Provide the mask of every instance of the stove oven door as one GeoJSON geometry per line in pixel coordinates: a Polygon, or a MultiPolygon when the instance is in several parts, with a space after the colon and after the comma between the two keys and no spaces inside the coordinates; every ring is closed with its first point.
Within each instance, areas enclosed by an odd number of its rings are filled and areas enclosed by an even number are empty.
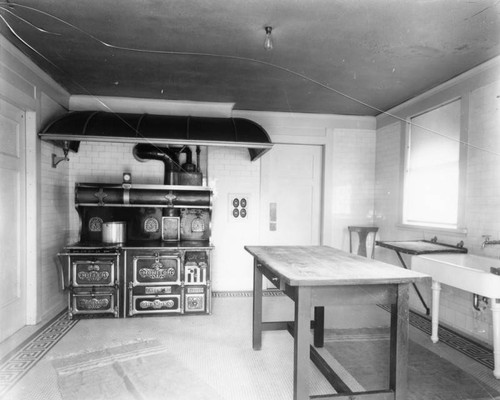
{"type": "Polygon", "coordinates": [[[186,287],[185,300],[185,313],[203,313],[207,312],[208,308],[207,299],[207,286],[192,286],[186,287]]]}
{"type": "Polygon", "coordinates": [[[128,315],[131,316],[138,314],[150,314],[183,313],[184,289],[181,284],[181,254],[177,252],[132,252],[127,257],[127,267],[131,266],[128,272],[128,289],[129,293],[128,298],[129,310],[128,315]]]}
{"type": "Polygon", "coordinates": [[[137,255],[133,256],[132,260],[133,282],[134,286],[171,285],[180,285],[181,278],[180,273],[180,269],[181,261],[180,254],[176,253],[156,253],[152,255],[137,255]]]}
{"type": "Polygon", "coordinates": [[[141,294],[139,290],[134,293],[132,293],[129,314],[131,316],[137,314],[147,314],[170,313],[181,313],[182,307],[182,288],[178,287],[179,288],[170,288],[170,294],[155,294],[151,295],[145,294],[141,294]]]}
{"type": "Polygon", "coordinates": [[[76,258],[72,258],[72,283],[73,287],[92,286],[114,286],[116,279],[116,258],[107,258],[91,259],[74,257],[76,258]]]}
{"type": "Polygon", "coordinates": [[[111,290],[107,288],[94,288],[93,290],[83,289],[75,289],[72,294],[71,299],[71,315],[82,314],[112,314],[116,317],[118,317],[118,294],[115,290],[111,290]]]}
{"type": "Polygon", "coordinates": [[[111,314],[115,317],[119,317],[120,313],[120,268],[119,270],[120,257],[119,253],[103,254],[96,251],[87,253],[68,253],[60,254],[68,260],[64,264],[68,271],[64,271],[66,289],[68,290],[68,310],[70,319],[75,315],[94,314],[111,314]]]}

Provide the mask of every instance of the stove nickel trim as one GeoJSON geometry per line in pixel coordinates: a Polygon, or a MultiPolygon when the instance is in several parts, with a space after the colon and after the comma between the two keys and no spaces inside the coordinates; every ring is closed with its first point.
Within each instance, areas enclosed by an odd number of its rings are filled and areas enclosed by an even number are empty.
{"type": "Polygon", "coordinates": [[[181,257],[179,253],[169,254],[164,254],[156,253],[153,255],[139,255],[133,256],[132,277],[134,286],[171,285],[181,285],[181,257]],[[147,266],[139,265],[140,261],[150,262],[147,266]],[[171,261],[175,261],[175,267],[171,265],[171,261]],[[165,264],[162,263],[163,260],[165,264]]]}
{"type": "Polygon", "coordinates": [[[171,313],[184,314],[184,305],[183,301],[184,297],[184,288],[180,288],[180,294],[152,295],[133,295],[133,286],[129,285],[129,297],[131,300],[129,306],[129,316],[140,314],[152,314],[164,313],[166,314],[171,313]],[[137,309],[137,304],[141,308],[137,309]]]}

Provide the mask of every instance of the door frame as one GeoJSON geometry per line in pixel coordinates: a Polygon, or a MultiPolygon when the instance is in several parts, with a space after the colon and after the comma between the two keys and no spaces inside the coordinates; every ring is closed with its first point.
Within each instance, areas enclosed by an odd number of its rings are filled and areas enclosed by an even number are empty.
{"type": "Polygon", "coordinates": [[[41,214],[41,203],[39,198],[41,183],[41,169],[39,165],[41,148],[37,133],[37,112],[32,110],[32,106],[28,105],[23,101],[16,101],[13,97],[5,96],[1,96],[2,100],[24,111],[24,137],[25,147],[20,151],[24,151],[25,163],[25,219],[25,264],[24,268],[25,278],[24,286],[25,296],[25,325],[34,325],[41,321],[41,316],[39,309],[41,302],[41,283],[40,275],[41,257],[39,241],[41,237],[41,226],[39,217],[41,214]]]}
{"type": "Polygon", "coordinates": [[[41,183],[41,169],[39,166],[41,148],[40,141],[37,134],[37,112],[25,110],[25,142],[26,174],[25,178],[26,188],[26,285],[26,325],[35,325],[41,320],[41,312],[39,312],[39,307],[41,303],[41,272],[39,266],[42,266],[40,249],[41,227],[40,219],[41,211],[41,202],[39,198],[41,183]]]}
{"type": "MultiPolygon", "coordinates": [[[[15,169],[21,177],[20,207],[19,210],[20,216],[19,225],[20,231],[17,241],[19,248],[19,285],[19,309],[17,305],[14,310],[18,310],[22,317],[16,320],[15,325],[10,326],[5,332],[7,336],[2,336],[2,340],[6,339],[23,327],[27,325],[29,319],[28,316],[30,309],[28,302],[28,277],[30,272],[28,268],[28,252],[32,243],[28,238],[30,222],[28,220],[28,203],[31,193],[27,192],[28,162],[28,154],[26,144],[29,129],[31,129],[32,120],[36,117],[36,113],[27,112],[25,107],[9,98],[1,96],[0,100],[7,110],[11,108],[20,116],[20,124],[18,130],[18,140],[17,145],[19,169],[15,169]],[[11,332],[11,328],[16,330],[11,332]],[[30,122],[26,121],[30,118],[30,122]]],[[[34,270],[37,270],[36,265],[34,270]]]]}

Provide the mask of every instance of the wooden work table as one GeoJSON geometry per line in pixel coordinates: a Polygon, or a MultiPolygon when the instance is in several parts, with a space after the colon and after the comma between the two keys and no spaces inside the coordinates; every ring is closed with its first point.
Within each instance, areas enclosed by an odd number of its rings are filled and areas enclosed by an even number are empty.
{"type": "Polygon", "coordinates": [[[326,246],[244,246],[254,258],[253,318],[253,350],[261,350],[263,330],[289,329],[294,337],[294,400],[301,400],[317,398],[326,399],[336,399],[405,400],[407,391],[407,370],[409,319],[409,284],[416,281],[431,278],[423,274],[352,254],[326,246]],[[390,367],[389,389],[366,392],[352,392],[328,366],[324,367],[324,360],[319,360],[315,347],[323,347],[324,306],[347,305],[360,305],[364,304],[391,304],[390,367]],[[295,315],[293,322],[262,322],[262,279],[263,275],[295,302],[295,315]],[[308,366],[310,357],[324,374],[338,393],[330,396],[310,396],[308,384],[309,373],[308,366]],[[310,346],[310,335],[311,325],[314,329],[314,346],[310,346]],[[314,320],[311,324],[311,312],[314,306],[314,320]]]}

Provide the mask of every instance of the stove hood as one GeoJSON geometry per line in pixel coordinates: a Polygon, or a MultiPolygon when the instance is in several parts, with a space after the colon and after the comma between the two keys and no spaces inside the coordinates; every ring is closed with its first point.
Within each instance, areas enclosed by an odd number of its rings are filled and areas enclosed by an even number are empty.
{"type": "Polygon", "coordinates": [[[256,160],[271,149],[273,145],[266,131],[259,125],[251,120],[240,118],[220,118],[122,113],[116,113],[97,111],[74,111],[66,114],[49,123],[38,136],[43,140],[49,141],[61,147],[66,140],[70,142],[69,148],[74,152],[78,151],[80,141],[135,143],[146,143],[160,145],[190,145],[243,147],[248,149],[252,161],[256,160]]]}

